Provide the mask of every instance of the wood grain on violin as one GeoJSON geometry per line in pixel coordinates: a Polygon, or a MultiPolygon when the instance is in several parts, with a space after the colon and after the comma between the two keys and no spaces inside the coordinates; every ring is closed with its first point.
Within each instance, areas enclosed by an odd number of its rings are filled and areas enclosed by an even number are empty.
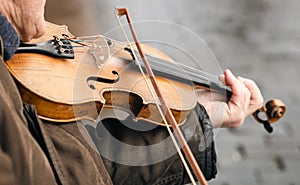
{"type": "MultiPolygon", "coordinates": [[[[110,57],[103,64],[100,69],[95,62],[94,56],[89,52],[87,47],[83,47],[78,43],[72,42],[75,58],[73,59],[52,57],[44,54],[25,52],[18,53],[9,61],[7,61],[7,65],[17,82],[24,102],[35,105],[39,116],[43,119],[59,122],[67,122],[82,119],[96,120],[101,109],[105,107],[110,108],[122,109],[134,115],[135,119],[146,119],[152,122],[161,123],[159,112],[156,110],[153,98],[149,92],[147,86],[133,61],[130,53],[124,50],[124,46],[113,43],[110,48],[110,57]]],[[[163,89],[165,98],[173,113],[178,123],[182,123],[191,110],[196,106],[196,99],[192,85],[161,77],[158,77],[159,86],[163,89]]],[[[66,35],[73,37],[68,31],[65,26],[58,26],[51,23],[47,23],[47,34],[41,38],[34,40],[33,43],[44,42],[53,38],[53,35],[66,35]]],[[[170,63],[173,62],[170,58],[161,52],[148,46],[143,46],[145,52],[154,57],[170,63]]]]}

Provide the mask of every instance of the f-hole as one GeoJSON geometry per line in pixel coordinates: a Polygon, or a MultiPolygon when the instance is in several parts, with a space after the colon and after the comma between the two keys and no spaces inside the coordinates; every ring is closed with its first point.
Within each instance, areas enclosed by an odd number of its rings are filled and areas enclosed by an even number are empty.
{"type": "Polygon", "coordinates": [[[93,85],[93,81],[95,82],[106,83],[110,84],[117,83],[119,80],[119,76],[118,72],[114,71],[112,71],[112,74],[116,76],[117,77],[113,79],[105,78],[97,76],[91,76],[87,78],[87,83],[89,87],[93,90],[97,89],[96,88],[94,84],[93,85]]]}

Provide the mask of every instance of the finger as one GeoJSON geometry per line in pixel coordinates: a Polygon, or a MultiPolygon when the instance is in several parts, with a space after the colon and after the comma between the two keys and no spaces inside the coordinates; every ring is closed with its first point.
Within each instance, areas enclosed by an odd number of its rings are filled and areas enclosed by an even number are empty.
{"type": "Polygon", "coordinates": [[[250,97],[250,93],[249,91],[243,83],[243,82],[237,79],[238,78],[234,76],[231,71],[227,69],[227,70],[224,71],[225,79],[225,84],[229,86],[231,88],[232,92],[231,100],[235,105],[240,107],[243,106],[248,106],[249,101],[250,97]]]}
{"type": "Polygon", "coordinates": [[[252,113],[263,106],[263,97],[259,88],[253,80],[247,79],[242,77],[238,77],[244,84],[250,92],[250,104],[248,110],[248,114],[251,114],[252,113]]]}
{"type": "Polygon", "coordinates": [[[227,86],[232,86],[239,81],[236,76],[234,76],[232,72],[228,69],[227,68],[224,72],[224,81],[227,86]]]}
{"type": "Polygon", "coordinates": [[[247,79],[242,77],[238,77],[239,80],[241,80],[251,93],[251,98],[256,99],[260,99],[261,102],[263,102],[263,98],[261,92],[259,88],[253,80],[247,79]]]}
{"type": "Polygon", "coordinates": [[[232,91],[232,95],[230,101],[227,102],[227,109],[226,111],[223,125],[227,126],[232,127],[240,126],[243,122],[246,116],[250,100],[250,92],[241,80],[240,80],[235,76],[234,76],[230,70],[226,70],[224,71],[225,79],[225,84],[229,86],[230,87],[232,91]]]}

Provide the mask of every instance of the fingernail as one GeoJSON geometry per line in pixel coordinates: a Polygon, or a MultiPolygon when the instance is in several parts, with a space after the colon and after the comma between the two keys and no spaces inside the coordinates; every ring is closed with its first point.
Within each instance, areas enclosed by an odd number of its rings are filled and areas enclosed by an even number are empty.
{"type": "Polygon", "coordinates": [[[225,83],[225,75],[224,74],[220,74],[222,75],[218,75],[220,76],[218,77],[221,82],[224,83],[225,83]]]}

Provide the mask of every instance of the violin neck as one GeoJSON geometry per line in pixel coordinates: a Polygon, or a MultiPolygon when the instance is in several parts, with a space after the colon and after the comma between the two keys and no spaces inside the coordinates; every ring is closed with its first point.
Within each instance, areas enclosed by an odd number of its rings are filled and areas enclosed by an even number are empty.
{"type": "MultiPolygon", "coordinates": [[[[155,75],[167,78],[168,79],[179,81],[184,83],[193,85],[196,89],[203,89],[212,91],[223,95],[228,99],[230,99],[232,92],[230,88],[224,85],[219,81],[217,77],[210,74],[204,73],[200,70],[191,67],[178,63],[173,63],[148,55],[146,55],[155,74],[155,75]]],[[[141,63],[142,67],[144,67],[143,63],[142,65],[141,63]]]]}

